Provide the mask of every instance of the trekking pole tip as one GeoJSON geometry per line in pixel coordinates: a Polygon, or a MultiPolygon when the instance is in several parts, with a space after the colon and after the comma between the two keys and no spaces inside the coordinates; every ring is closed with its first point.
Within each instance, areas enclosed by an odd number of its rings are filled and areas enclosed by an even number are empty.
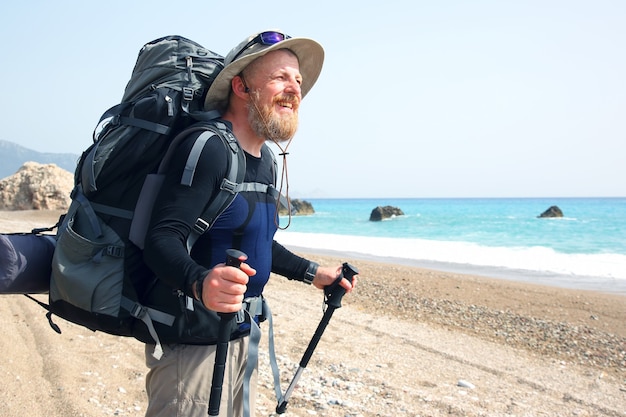
{"type": "Polygon", "coordinates": [[[276,409],[276,413],[279,414],[285,414],[288,402],[289,401],[283,401],[277,405],[276,409]]]}

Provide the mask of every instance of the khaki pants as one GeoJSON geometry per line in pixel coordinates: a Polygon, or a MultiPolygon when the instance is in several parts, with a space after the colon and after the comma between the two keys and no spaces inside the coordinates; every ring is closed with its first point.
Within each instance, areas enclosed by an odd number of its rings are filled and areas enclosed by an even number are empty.
{"type": "MultiPolygon", "coordinates": [[[[145,354],[149,371],[146,378],[146,387],[148,398],[148,407],[145,417],[206,417],[211,388],[216,346],[176,345],[163,345],[164,355],[159,361],[152,356],[154,345],[146,345],[145,354]]],[[[229,342],[229,346],[220,407],[220,417],[243,417],[243,380],[248,354],[249,336],[229,342]]],[[[257,377],[256,368],[250,380],[250,416],[254,417],[257,377]]]]}

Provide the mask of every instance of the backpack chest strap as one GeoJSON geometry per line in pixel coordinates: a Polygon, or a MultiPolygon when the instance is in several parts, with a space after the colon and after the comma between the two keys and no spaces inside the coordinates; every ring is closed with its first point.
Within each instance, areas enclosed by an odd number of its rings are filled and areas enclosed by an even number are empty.
{"type": "Polygon", "coordinates": [[[187,240],[187,247],[189,252],[199,237],[212,227],[214,223],[226,207],[223,207],[223,203],[227,201],[229,196],[233,197],[240,192],[256,192],[270,195],[275,200],[280,199],[282,204],[286,204],[286,199],[274,186],[260,183],[245,183],[237,184],[224,178],[221,188],[221,191],[205,211],[202,216],[197,219],[187,240]],[[215,209],[220,206],[224,208],[220,211],[215,209]]]}
{"type": "Polygon", "coordinates": [[[284,207],[287,207],[287,201],[286,197],[282,194],[272,185],[265,184],[259,183],[242,183],[235,186],[236,192],[252,192],[265,193],[271,196],[275,201],[279,200],[284,207]]]}

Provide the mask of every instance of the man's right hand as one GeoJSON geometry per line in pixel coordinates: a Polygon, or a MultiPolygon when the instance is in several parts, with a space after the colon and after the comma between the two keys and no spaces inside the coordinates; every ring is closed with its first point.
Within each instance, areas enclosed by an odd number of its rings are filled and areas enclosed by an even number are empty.
{"type": "Polygon", "coordinates": [[[247,286],[250,277],[256,274],[256,271],[246,263],[242,262],[239,268],[223,264],[219,264],[210,270],[204,280],[202,287],[202,300],[206,308],[219,313],[236,313],[242,308],[242,304],[247,286]]]}

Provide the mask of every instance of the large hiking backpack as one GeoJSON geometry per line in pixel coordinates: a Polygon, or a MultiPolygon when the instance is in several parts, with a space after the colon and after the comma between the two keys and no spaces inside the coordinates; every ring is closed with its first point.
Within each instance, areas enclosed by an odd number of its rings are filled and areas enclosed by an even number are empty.
{"type": "Polygon", "coordinates": [[[200,234],[207,230],[235,196],[245,173],[245,158],[235,138],[222,123],[214,120],[219,114],[203,113],[202,105],[206,91],[223,66],[223,57],[181,36],[170,36],[147,43],[141,50],[121,103],[104,113],[94,133],[94,144],[83,153],[77,167],[71,206],[60,227],[52,264],[52,275],[49,294],[49,309],[51,313],[91,329],[124,336],[134,336],[134,326],[145,326],[152,340],[143,340],[161,346],[152,322],[172,325],[173,316],[142,306],[141,295],[155,280],[154,275],[142,261],[143,240],[153,204],[171,155],[179,142],[194,132],[201,131],[190,153],[181,183],[191,185],[196,164],[206,141],[219,137],[228,150],[230,168],[219,195],[205,210],[188,241],[189,250],[200,234]]]}

